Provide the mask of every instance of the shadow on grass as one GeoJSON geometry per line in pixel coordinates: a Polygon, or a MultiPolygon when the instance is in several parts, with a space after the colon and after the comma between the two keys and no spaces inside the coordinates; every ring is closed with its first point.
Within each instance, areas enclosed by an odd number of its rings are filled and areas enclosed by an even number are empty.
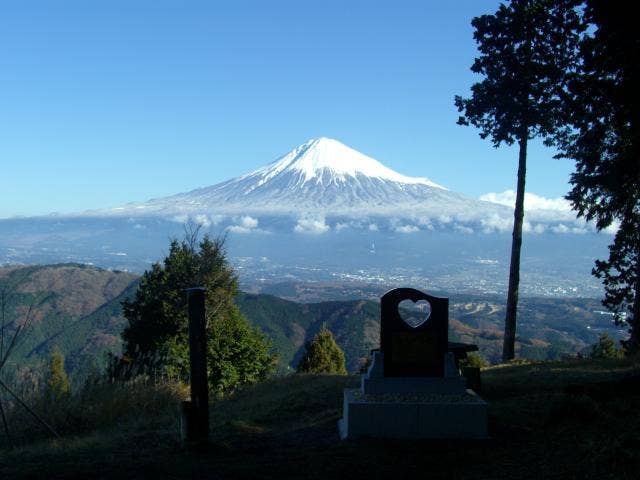
{"type": "Polygon", "coordinates": [[[342,413],[342,390],[358,384],[358,377],[297,375],[274,379],[240,391],[228,398],[214,402],[211,411],[211,443],[199,451],[185,450],[176,440],[174,426],[176,407],[166,405],[166,422],[149,422],[145,429],[145,406],[137,405],[138,421],[129,420],[58,442],[44,442],[11,452],[0,451],[0,478],[83,478],[99,476],[105,478],[342,478],[636,478],[640,463],[640,395],[633,387],[621,394],[618,389],[640,373],[640,366],[633,360],[615,361],[581,361],[502,366],[483,370],[484,397],[490,402],[490,440],[482,442],[446,441],[395,441],[370,439],[356,442],[339,442],[336,423],[342,413]],[[608,388],[612,395],[602,395],[608,388]]]}

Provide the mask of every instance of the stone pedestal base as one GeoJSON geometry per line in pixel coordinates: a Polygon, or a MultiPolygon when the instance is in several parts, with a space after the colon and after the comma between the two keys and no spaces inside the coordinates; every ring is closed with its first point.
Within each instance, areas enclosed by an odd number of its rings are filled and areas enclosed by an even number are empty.
{"type": "Polygon", "coordinates": [[[353,439],[362,437],[439,439],[446,438],[483,439],[487,438],[487,403],[470,390],[452,394],[426,393],[395,393],[365,394],[359,389],[344,389],[343,418],[338,422],[341,439],[353,439]]]}
{"type": "Polygon", "coordinates": [[[465,378],[458,375],[454,377],[445,378],[425,377],[398,377],[374,378],[364,375],[361,380],[361,391],[366,395],[372,394],[374,395],[394,393],[401,394],[429,394],[452,395],[462,395],[466,393],[466,382],[465,378]]]}

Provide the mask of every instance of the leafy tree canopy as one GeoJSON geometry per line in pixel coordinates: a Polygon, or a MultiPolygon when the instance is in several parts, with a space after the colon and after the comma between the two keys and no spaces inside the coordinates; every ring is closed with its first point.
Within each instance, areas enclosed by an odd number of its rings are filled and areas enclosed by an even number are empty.
{"type": "Polygon", "coordinates": [[[567,73],[576,69],[578,59],[576,53],[581,31],[585,28],[580,16],[578,7],[583,0],[513,0],[500,6],[495,14],[478,16],[471,21],[479,54],[471,68],[473,72],[481,75],[485,78],[471,87],[471,97],[466,99],[456,95],[455,103],[462,115],[457,122],[463,125],[472,125],[480,129],[480,138],[490,137],[495,147],[503,143],[510,145],[523,137],[550,136],[563,124],[563,100],[565,96],[567,73]]]}
{"type": "Polygon", "coordinates": [[[569,119],[568,126],[558,135],[559,157],[571,158],[577,163],[570,180],[572,188],[567,197],[580,216],[596,222],[597,228],[618,227],[607,260],[598,260],[592,274],[603,280],[606,294],[603,304],[621,315],[617,318],[624,319],[622,313],[628,313],[627,321],[631,327],[629,340],[624,345],[629,353],[640,350],[640,93],[640,30],[635,17],[619,3],[600,0],[587,0],[586,5],[586,18],[592,28],[582,41],[580,47],[582,62],[580,70],[576,72],[571,83],[566,108],[569,119]]]}
{"type": "Polygon", "coordinates": [[[275,367],[275,357],[271,352],[271,344],[261,332],[250,325],[232,301],[238,290],[238,279],[226,259],[223,238],[210,239],[207,235],[198,243],[196,230],[180,242],[173,240],[170,245],[169,253],[162,264],[156,263],[143,276],[133,299],[123,303],[124,314],[129,323],[123,333],[124,345],[124,356],[114,365],[120,374],[129,375],[140,373],[167,375],[185,381],[189,380],[188,325],[186,289],[195,286],[203,286],[206,290],[205,302],[208,340],[207,360],[210,388],[217,393],[229,392],[241,385],[256,382],[266,377],[275,367]]]}

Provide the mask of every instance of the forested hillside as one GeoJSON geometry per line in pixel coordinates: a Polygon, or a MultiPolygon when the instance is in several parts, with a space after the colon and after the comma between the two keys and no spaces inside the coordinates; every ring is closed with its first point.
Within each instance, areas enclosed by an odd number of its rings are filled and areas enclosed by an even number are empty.
{"type": "MultiPolygon", "coordinates": [[[[121,345],[120,334],[126,322],[121,310],[121,302],[135,291],[138,278],[132,274],[73,264],[0,268],[0,289],[4,314],[5,347],[19,323],[28,322],[9,361],[8,368],[35,368],[43,362],[54,348],[60,349],[66,358],[66,368],[72,377],[81,378],[94,365],[103,365],[105,351],[119,351],[121,345]]],[[[306,343],[325,324],[333,332],[338,343],[345,351],[348,370],[356,371],[379,342],[379,307],[370,291],[360,290],[365,300],[320,301],[312,303],[300,303],[271,295],[240,293],[235,301],[247,318],[270,337],[279,356],[279,370],[284,373],[296,365],[306,343]]],[[[516,347],[521,357],[536,359],[556,359],[567,354],[576,354],[596,342],[599,333],[605,330],[619,336],[611,321],[611,317],[596,312],[602,309],[596,299],[523,298],[520,307],[519,337],[516,347]]],[[[501,345],[501,327],[504,317],[504,304],[501,298],[450,294],[450,339],[478,344],[482,355],[492,361],[498,361],[501,345]]],[[[338,286],[325,289],[335,294],[338,286]]],[[[300,290],[292,287],[289,292],[300,290]]]]}
{"type": "Polygon", "coordinates": [[[0,309],[2,313],[2,338],[5,351],[9,346],[18,326],[24,326],[16,338],[15,346],[7,362],[7,373],[24,368],[37,368],[49,355],[55,347],[66,356],[66,369],[80,376],[95,363],[100,364],[103,358],[103,352],[118,349],[120,344],[119,334],[123,326],[120,302],[135,289],[136,276],[125,272],[109,271],[77,264],[60,264],[46,266],[10,267],[0,268],[0,309]]]}

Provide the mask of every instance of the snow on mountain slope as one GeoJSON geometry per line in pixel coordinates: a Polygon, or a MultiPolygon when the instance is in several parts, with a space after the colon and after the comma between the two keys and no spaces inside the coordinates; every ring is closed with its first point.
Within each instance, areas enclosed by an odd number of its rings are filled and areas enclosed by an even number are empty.
{"type": "MultiPolygon", "coordinates": [[[[171,196],[99,211],[85,212],[85,216],[161,217],[183,222],[191,218],[202,224],[224,223],[234,232],[260,231],[266,224],[279,225],[277,229],[323,233],[333,228],[339,229],[346,225],[362,228],[386,228],[397,232],[410,233],[425,229],[452,228],[462,232],[483,231],[511,231],[513,219],[513,207],[476,199],[451,191],[427,178],[406,176],[392,170],[377,161],[333,139],[319,138],[304,143],[270,164],[239,177],[218,184],[171,196]]],[[[523,230],[539,233],[549,230],[559,233],[569,232],[582,233],[586,227],[584,221],[578,221],[572,211],[527,210],[523,230]]]]}
{"type": "Polygon", "coordinates": [[[509,208],[473,199],[448,190],[426,178],[405,176],[388,168],[376,160],[352,149],[336,140],[325,138],[319,138],[308,141],[270,164],[240,177],[211,186],[138,204],[130,204],[120,208],[87,213],[97,214],[138,216],[143,215],[165,216],[204,215],[213,216],[236,215],[291,215],[295,217],[322,216],[342,216],[356,218],[367,216],[420,217],[424,223],[430,219],[472,221],[492,215],[502,217],[511,215],[509,208]]]}
{"type": "Polygon", "coordinates": [[[297,176],[299,181],[303,184],[313,180],[317,183],[346,183],[351,178],[362,176],[406,184],[419,184],[439,188],[444,188],[425,178],[408,177],[400,174],[388,168],[376,160],[361,153],[336,140],[322,137],[317,139],[313,139],[296,148],[273,163],[248,174],[238,179],[256,178],[258,187],[281,174],[289,172],[297,176]]]}

